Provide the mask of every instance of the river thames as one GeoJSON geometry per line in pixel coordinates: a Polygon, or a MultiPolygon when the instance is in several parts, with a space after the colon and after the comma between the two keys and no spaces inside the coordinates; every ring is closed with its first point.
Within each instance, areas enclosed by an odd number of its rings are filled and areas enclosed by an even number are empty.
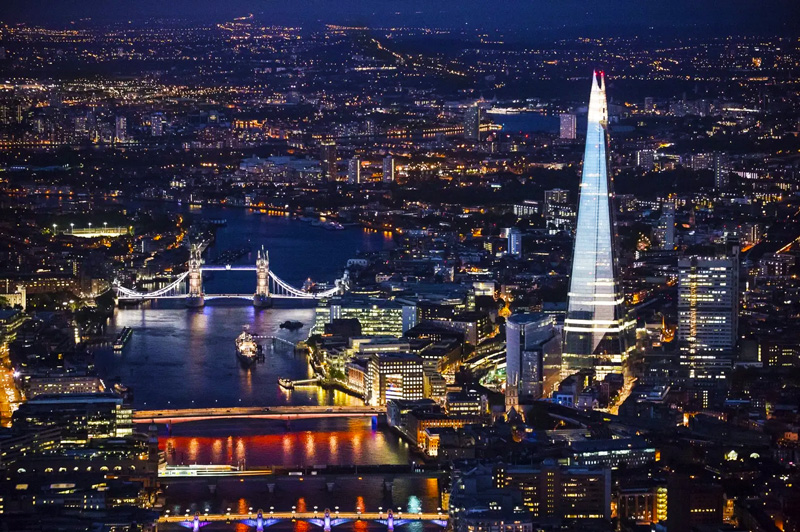
{"type": "MultiPolygon", "coordinates": [[[[126,326],[133,328],[133,335],[122,353],[114,353],[109,348],[96,350],[96,363],[99,374],[107,380],[119,379],[134,390],[134,407],[142,409],[178,407],[358,404],[358,400],[340,392],[304,388],[287,393],[277,386],[278,377],[301,379],[311,375],[305,358],[296,356],[289,347],[279,347],[268,355],[265,362],[248,369],[242,367],[235,355],[234,340],[246,325],[253,334],[281,337],[294,343],[307,338],[315,316],[314,301],[276,300],[274,308],[260,310],[241,300],[213,300],[202,309],[188,310],[177,300],[161,300],[136,307],[118,308],[109,327],[110,335],[126,326]],[[286,320],[300,321],[304,327],[295,331],[282,330],[279,325],[286,320]]],[[[331,231],[292,219],[259,215],[243,209],[217,207],[186,211],[210,219],[227,219],[227,225],[218,229],[215,241],[206,253],[212,258],[225,250],[247,247],[251,252],[237,260],[236,264],[254,264],[257,250],[263,247],[269,251],[270,267],[280,278],[299,288],[306,279],[329,283],[341,276],[347,260],[361,251],[378,251],[392,245],[391,239],[382,234],[355,227],[339,231],[331,231]]],[[[249,294],[255,290],[255,273],[248,271],[215,271],[204,274],[204,290],[207,294],[222,293],[249,294]]]]}
{"type": "MultiPolygon", "coordinates": [[[[175,300],[117,309],[109,328],[110,335],[128,325],[134,333],[121,354],[104,347],[96,351],[97,372],[108,382],[118,379],[133,390],[135,408],[146,409],[224,406],[317,405],[361,404],[361,400],[338,391],[308,387],[287,391],[276,385],[279,377],[298,379],[312,375],[305,357],[296,355],[290,347],[282,346],[267,351],[266,361],[249,368],[242,367],[235,354],[234,340],[246,324],[254,334],[277,336],[293,342],[305,339],[314,320],[315,308],[307,302],[277,301],[274,308],[260,310],[242,301],[213,301],[202,309],[188,310],[175,300]],[[304,326],[295,332],[279,328],[285,320],[299,320],[304,326]]],[[[408,444],[386,428],[378,427],[368,418],[293,421],[291,425],[269,420],[219,421],[174,425],[169,433],[162,426],[160,444],[172,464],[245,464],[250,467],[289,466],[309,466],[325,464],[396,464],[409,462],[408,444]]],[[[377,251],[393,245],[385,235],[354,228],[334,232],[295,220],[258,215],[242,209],[212,208],[201,211],[204,218],[227,218],[227,225],[218,230],[215,242],[207,251],[211,257],[227,249],[249,247],[252,253],[239,259],[237,264],[253,264],[256,252],[262,245],[269,250],[271,270],[291,284],[300,287],[306,278],[328,283],[341,276],[347,260],[361,251],[377,251]]],[[[254,272],[214,272],[204,280],[205,293],[251,293],[255,286],[254,272]]]]}

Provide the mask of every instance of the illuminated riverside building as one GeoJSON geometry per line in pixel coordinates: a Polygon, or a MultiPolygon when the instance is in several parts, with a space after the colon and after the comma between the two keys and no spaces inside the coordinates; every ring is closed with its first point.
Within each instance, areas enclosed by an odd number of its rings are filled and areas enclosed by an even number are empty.
{"type": "Polygon", "coordinates": [[[737,336],[738,310],[738,258],[736,254],[732,257],[716,258],[692,257],[678,260],[678,338],[681,365],[687,367],[691,378],[720,378],[722,372],[730,367],[737,336]]]}
{"type": "Polygon", "coordinates": [[[44,395],[50,395],[89,394],[100,393],[105,391],[103,384],[99,377],[91,375],[83,375],[63,374],[63,375],[32,377],[28,380],[28,386],[27,397],[30,399],[44,395]]]}
{"type": "Polygon", "coordinates": [[[420,356],[407,353],[375,353],[370,358],[367,366],[366,383],[366,398],[369,405],[385,405],[388,400],[418,400],[423,398],[423,364],[420,356]]]}
{"type": "Polygon", "coordinates": [[[361,329],[361,336],[388,336],[399,337],[417,323],[417,312],[416,305],[408,303],[378,299],[345,297],[332,299],[317,308],[317,313],[314,330],[321,333],[325,328],[325,323],[331,323],[335,320],[350,319],[358,319],[361,329]]]}
{"type": "Polygon", "coordinates": [[[599,81],[594,75],[589,105],[587,135],[579,200],[577,225],[565,328],[565,339],[562,362],[562,377],[584,369],[594,369],[599,380],[608,373],[621,373],[630,349],[628,339],[633,330],[634,321],[626,320],[621,290],[617,282],[617,265],[612,201],[613,195],[607,171],[606,139],[607,107],[604,78],[601,72],[599,81]]]}
{"type": "Polygon", "coordinates": [[[23,403],[13,416],[13,425],[23,431],[34,430],[40,427],[51,424],[57,424],[63,427],[63,439],[71,441],[85,441],[91,438],[116,437],[132,435],[132,408],[124,404],[122,398],[112,393],[94,393],[92,394],[42,395],[23,403]]]}

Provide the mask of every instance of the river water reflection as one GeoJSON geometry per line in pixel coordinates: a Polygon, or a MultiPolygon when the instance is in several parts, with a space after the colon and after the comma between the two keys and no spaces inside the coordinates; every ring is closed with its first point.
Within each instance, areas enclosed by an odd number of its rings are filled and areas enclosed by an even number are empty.
{"type": "MultiPolygon", "coordinates": [[[[276,384],[279,377],[298,379],[312,375],[305,357],[296,355],[290,347],[279,345],[269,351],[265,362],[250,368],[242,367],[235,355],[234,339],[246,324],[254,334],[280,337],[294,343],[307,337],[316,313],[312,302],[276,302],[274,308],[259,310],[242,301],[215,300],[202,309],[188,310],[178,301],[162,300],[137,307],[117,309],[108,332],[112,334],[126,326],[133,328],[133,335],[121,354],[107,348],[97,349],[95,359],[99,374],[108,381],[117,379],[134,390],[134,407],[144,409],[240,406],[361,404],[361,400],[336,391],[305,387],[286,392],[276,384]],[[286,319],[300,321],[304,327],[294,332],[279,327],[286,319]]],[[[162,426],[160,444],[172,464],[226,464],[256,467],[331,464],[393,464],[409,462],[408,445],[387,429],[374,427],[370,418],[293,421],[290,426],[272,420],[220,421],[174,425],[170,433],[162,426]]],[[[227,226],[218,230],[216,242],[208,251],[212,257],[226,249],[249,247],[252,252],[236,262],[240,264],[254,264],[256,252],[262,245],[269,250],[271,270],[291,285],[300,286],[307,277],[328,283],[341,276],[346,261],[360,251],[380,250],[392,244],[384,235],[355,228],[334,232],[293,220],[256,215],[242,209],[203,209],[204,218],[227,218],[227,226]]],[[[205,293],[251,293],[255,286],[254,272],[214,272],[204,280],[205,293]]]]}
{"type": "MultiPolygon", "coordinates": [[[[278,346],[265,362],[249,369],[242,367],[235,356],[234,339],[246,324],[254,334],[277,336],[295,342],[306,338],[315,316],[313,302],[278,301],[273,309],[258,310],[241,300],[215,300],[202,309],[186,310],[177,300],[162,300],[133,308],[120,308],[116,312],[110,327],[111,334],[126,326],[133,328],[133,335],[122,353],[114,353],[108,348],[96,351],[96,364],[100,375],[106,379],[118,378],[134,390],[134,405],[140,409],[176,407],[300,405],[323,404],[358,404],[358,400],[339,392],[308,388],[285,392],[276,385],[279,377],[298,379],[310,376],[306,360],[293,354],[290,348],[278,346]],[[279,325],[287,320],[301,321],[305,326],[297,331],[282,330],[279,325]]],[[[227,225],[218,230],[216,241],[208,253],[212,257],[227,249],[250,248],[251,252],[236,262],[240,264],[254,264],[256,251],[263,245],[269,251],[271,269],[284,280],[298,287],[309,277],[317,281],[330,282],[341,276],[346,261],[358,252],[379,250],[391,245],[391,240],[381,234],[354,227],[341,231],[330,231],[295,220],[258,215],[242,209],[210,208],[202,210],[202,216],[213,219],[227,219],[227,225]]],[[[212,272],[204,282],[205,293],[252,293],[255,288],[255,272],[212,272]]]]}

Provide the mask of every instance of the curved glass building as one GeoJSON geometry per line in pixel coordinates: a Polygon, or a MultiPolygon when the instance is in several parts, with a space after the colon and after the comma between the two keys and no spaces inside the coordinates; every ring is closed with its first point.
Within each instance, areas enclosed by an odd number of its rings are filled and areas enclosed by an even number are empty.
{"type": "Polygon", "coordinates": [[[588,113],[588,124],[580,190],[567,314],[564,327],[565,335],[562,359],[562,378],[583,369],[593,369],[600,380],[608,373],[622,373],[629,346],[628,338],[633,330],[634,322],[626,320],[622,293],[617,281],[617,262],[615,246],[615,229],[612,204],[613,193],[607,170],[606,130],[608,114],[604,78],[603,73],[594,73],[588,113]]]}

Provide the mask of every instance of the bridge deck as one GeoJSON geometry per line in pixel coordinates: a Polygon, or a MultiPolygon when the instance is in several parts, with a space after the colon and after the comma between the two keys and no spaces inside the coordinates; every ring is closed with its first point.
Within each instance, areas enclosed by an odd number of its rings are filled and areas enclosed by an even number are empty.
{"type": "MultiPolygon", "coordinates": [[[[317,512],[261,512],[264,518],[287,520],[301,520],[320,519],[324,517],[324,511],[317,512]]],[[[199,522],[240,521],[249,520],[257,518],[257,512],[247,513],[203,514],[198,517],[199,522]]],[[[362,520],[376,521],[388,518],[386,512],[341,512],[337,513],[331,512],[331,519],[362,520]]],[[[447,513],[438,513],[422,512],[418,513],[396,512],[394,516],[395,520],[414,521],[429,521],[447,519],[447,513]]],[[[160,523],[176,523],[191,522],[195,516],[167,515],[159,518],[160,523]]]]}
{"type": "MultiPolygon", "coordinates": [[[[135,301],[153,299],[184,299],[190,296],[187,294],[148,296],[146,293],[138,296],[119,295],[117,299],[125,301],[135,301]]],[[[204,298],[208,300],[228,298],[231,299],[240,299],[251,300],[254,296],[253,292],[246,294],[204,294],[204,298]]],[[[295,296],[280,294],[273,294],[271,293],[269,297],[272,299],[303,299],[295,296]]],[[[315,299],[310,296],[306,299],[315,299]]]]}
{"type": "Polygon", "coordinates": [[[175,423],[214,419],[280,419],[284,420],[299,419],[308,419],[326,417],[369,417],[384,414],[386,410],[380,407],[364,406],[276,406],[271,407],[246,407],[143,410],[135,411],[132,419],[136,423],[165,422],[175,423]]]}

